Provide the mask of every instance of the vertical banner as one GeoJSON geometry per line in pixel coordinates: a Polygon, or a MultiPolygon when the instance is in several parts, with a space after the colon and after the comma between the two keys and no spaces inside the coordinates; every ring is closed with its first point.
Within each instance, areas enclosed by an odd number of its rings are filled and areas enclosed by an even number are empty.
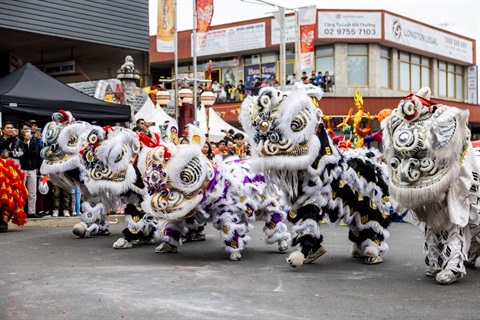
{"type": "Polygon", "coordinates": [[[299,9],[300,41],[300,66],[301,70],[314,69],[314,48],[316,16],[316,6],[315,5],[311,6],[305,7],[299,9]]]}
{"type": "Polygon", "coordinates": [[[174,0],[158,0],[158,6],[157,29],[157,52],[174,52],[174,39],[175,27],[174,23],[175,19],[174,4],[174,0]]]}
{"type": "Polygon", "coordinates": [[[214,0],[196,0],[197,28],[196,30],[197,34],[197,39],[198,49],[204,46],[210,26],[214,11],[214,0]]]}

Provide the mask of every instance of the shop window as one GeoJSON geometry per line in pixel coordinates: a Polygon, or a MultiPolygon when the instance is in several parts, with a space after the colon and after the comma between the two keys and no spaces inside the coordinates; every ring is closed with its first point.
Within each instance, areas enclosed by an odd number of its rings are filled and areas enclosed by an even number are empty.
{"type": "Polygon", "coordinates": [[[261,63],[275,63],[277,60],[277,54],[275,53],[265,53],[261,55],[261,63]]]}
{"type": "Polygon", "coordinates": [[[403,52],[399,52],[399,57],[398,61],[399,67],[399,90],[411,92],[416,92],[422,87],[426,86],[430,86],[431,68],[430,59],[419,55],[403,52]]]}
{"type": "Polygon", "coordinates": [[[448,63],[443,61],[438,61],[438,70],[439,86],[438,90],[439,92],[439,96],[457,99],[463,99],[464,83],[463,79],[464,77],[464,69],[462,66],[456,65],[452,63],[448,63]]]}
{"type": "Polygon", "coordinates": [[[349,44],[347,50],[348,54],[347,59],[347,69],[348,85],[352,86],[355,85],[368,85],[368,45],[364,44],[349,44]]]}
{"type": "Polygon", "coordinates": [[[389,48],[384,47],[380,47],[380,86],[384,88],[391,88],[391,53],[389,48]]]}
{"type": "Polygon", "coordinates": [[[326,71],[329,71],[330,76],[334,75],[334,51],[333,46],[325,46],[321,47],[317,47],[315,51],[315,71],[318,73],[320,70],[324,75],[326,71]]]}

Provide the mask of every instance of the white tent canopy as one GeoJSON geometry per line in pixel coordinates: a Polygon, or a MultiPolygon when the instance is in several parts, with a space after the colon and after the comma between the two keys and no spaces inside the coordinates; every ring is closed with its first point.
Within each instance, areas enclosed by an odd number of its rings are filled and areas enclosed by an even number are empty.
{"type": "Polygon", "coordinates": [[[168,120],[172,119],[163,109],[163,108],[157,105],[157,107],[149,98],[144,105],[134,116],[135,120],[142,118],[147,122],[153,122],[156,124],[150,127],[151,132],[160,133],[159,125],[163,124],[168,120]]]}
{"type": "MultiPolygon", "coordinates": [[[[163,124],[168,120],[172,119],[159,105],[155,106],[153,102],[149,99],[144,105],[135,115],[135,120],[142,118],[147,122],[153,122],[156,124],[152,126],[151,125],[150,130],[157,133],[160,132],[159,125],[163,124]]],[[[240,132],[245,135],[245,141],[249,141],[245,133],[227,123],[216,113],[212,107],[208,107],[209,115],[209,124],[210,130],[208,131],[209,141],[218,142],[224,137],[229,129],[233,129],[235,133],[240,132]]],[[[196,118],[199,124],[200,129],[207,134],[207,120],[205,107],[202,104],[200,110],[197,111],[196,118]]]]}

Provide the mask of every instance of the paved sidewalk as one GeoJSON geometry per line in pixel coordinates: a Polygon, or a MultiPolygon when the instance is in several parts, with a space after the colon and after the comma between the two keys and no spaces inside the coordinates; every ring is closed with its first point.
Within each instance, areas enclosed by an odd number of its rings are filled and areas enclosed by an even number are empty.
{"type": "MultiPolygon", "coordinates": [[[[80,216],[68,217],[57,217],[47,216],[40,218],[27,218],[27,224],[22,227],[18,227],[10,222],[9,225],[9,230],[14,230],[23,228],[40,227],[61,227],[68,226],[73,227],[76,223],[80,222],[80,216]]],[[[125,215],[109,215],[107,220],[123,225],[125,220],[125,215]]]]}
{"type": "MultiPolygon", "coordinates": [[[[30,227],[14,229],[0,235],[0,320],[112,319],[149,320],[195,319],[208,320],[243,319],[247,320],[334,319],[478,319],[480,314],[479,301],[480,268],[470,269],[463,279],[449,286],[443,286],[424,274],[423,236],[419,229],[405,223],[394,223],[390,229],[389,250],[381,264],[370,266],[350,256],[351,245],[347,238],[348,227],[331,228],[322,224],[326,254],[312,264],[294,269],[288,266],[285,259],[293,249],[284,254],[278,252],[276,246],[266,246],[262,223],[255,221],[251,236],[251,240],[240,261],[229,261],[219,237],[219,232],[210,226],[206,228],[206,241],[186,243],[174,254],[155,254],[155,245],[134,245],[133,249],[115,250],[112,245],[121,235],[124,223],[110,225],[112,236],[79,238],[72,234],[71,228],[79,218],[46,218],[30,221],[30,227]],[[54,226],[65,223],[65,227],[32,227],[37,223],[54,226]]],[[[111,220],[121,217],[109,216],[111,220]]]]}

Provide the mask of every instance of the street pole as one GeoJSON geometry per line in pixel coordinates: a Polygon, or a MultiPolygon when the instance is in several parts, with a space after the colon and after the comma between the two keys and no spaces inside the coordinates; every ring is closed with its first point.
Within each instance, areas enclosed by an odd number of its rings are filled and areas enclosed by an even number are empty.
{"type": "Polygon", "coordinates": [[[281,68],[280,77],[281,91],[285,91],[286,80],[285,82],[286,75],[286,45],[285,32],[286,34],[285,25],[285,8],[277,6],[278,8],[280,17],[282,22],[280,28],[281,33],[280,36],[281,40],[280,49],[280,54],[281,68]]]}
{"type": "Polygon", "coordinates": [[[299,76],[301,79],[301,73],[302,71],[300,65],[300,43],[301,39],[299,23],[300,23],[299,13],[297,9],[295,12],[295,21],[296,19],[295,28],[296,37],[295,46],[295,63],[296,73],[297,75],[298,73],[297,80],[299,76]]]}
{"type": "Polygon", "coordinates": [[[197,118],[197,35],[196,31],[197,25],[197,17],[196,4],[196,0],[193,0],[193,33],[192,31],[193,37],[193,70],[194,76],[193,74],[194,82],[194,89],[193,91],[194,95],[193,106],[194,110],[193,111],[193,117],[195,122],[197,118]]]}
{"type": "Polygon", "coordinates": [[[177,0],[174,0],[174,8],[175,12],[174,19],[174,87],[175,93],[174,97],[175,111],[175,119],[178,123],[179,119],[179,115],[178,94],[178,90],[179,92],[177,77],[178,79],[178,39],[177,18],[177,0]]]}

